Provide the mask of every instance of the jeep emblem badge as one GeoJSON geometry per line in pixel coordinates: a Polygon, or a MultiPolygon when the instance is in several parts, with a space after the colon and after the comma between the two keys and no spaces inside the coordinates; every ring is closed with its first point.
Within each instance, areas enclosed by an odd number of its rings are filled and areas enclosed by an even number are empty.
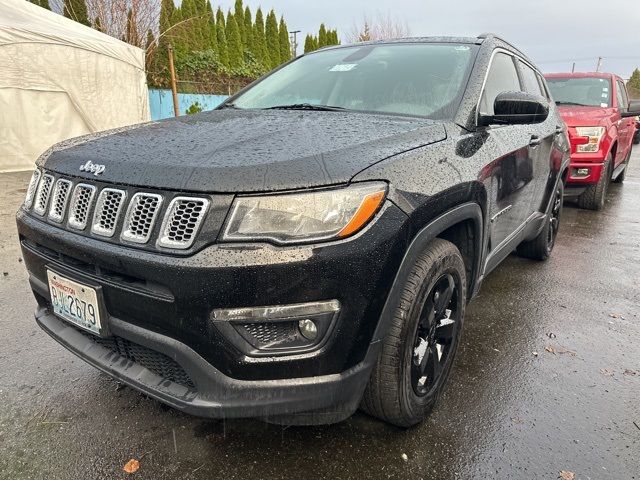
{"type": "Polygon", "coordinates": [[[92,173],[96,176],[100,175],[101,174],[105,171],[105,165],[98,164],[94,164],[89,160],[84,164],[79,167],[79,170],[92,173]]]}

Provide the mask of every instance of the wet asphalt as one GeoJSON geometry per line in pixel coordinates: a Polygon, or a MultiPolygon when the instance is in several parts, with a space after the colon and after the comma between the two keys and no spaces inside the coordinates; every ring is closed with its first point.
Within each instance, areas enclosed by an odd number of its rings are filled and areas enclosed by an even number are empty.
{"type": "Polygon", "coordinates": [[[14,215],[23,197],[29,173],[0,174],[0,479],[277,479],[376,479],[381,478],[442,479],[557,479],[562,471],[575,473],[575,479],[640,479],[640,153],[635,153],[624,185],[612,184],[604,211],[595,213],[566,204],[556,247],[549,262],[539,263],[511,256],[489,276],[467,312],[465,330],[450,383],[437,408],[423,425],[403,432],[360,413],[349,420],[333,426],[284,428],[254,420],[210,421],[181,414],[111,380],[72,355],[38,329],[33,319],[34,302],[20,258],[14,215]],[[141,464],[134,476],[123,473],[123,465],[134,457],[141,464]]]}

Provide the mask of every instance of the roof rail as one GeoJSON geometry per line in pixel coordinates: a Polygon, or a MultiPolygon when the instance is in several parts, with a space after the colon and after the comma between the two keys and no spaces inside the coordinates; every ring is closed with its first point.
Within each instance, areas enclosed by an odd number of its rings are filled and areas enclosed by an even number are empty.
{"type": "Polygon", "coordinates": [[[491,39],[498,40],[506,44],[517,52],[523,57],[526,59],[528,59],[527,55],[526,55],[518,48],[514,46],[514,45],[498,35],[495,34],[490,32],[486,32],[481,34],[476,38],[484,40],[491,39]]]}

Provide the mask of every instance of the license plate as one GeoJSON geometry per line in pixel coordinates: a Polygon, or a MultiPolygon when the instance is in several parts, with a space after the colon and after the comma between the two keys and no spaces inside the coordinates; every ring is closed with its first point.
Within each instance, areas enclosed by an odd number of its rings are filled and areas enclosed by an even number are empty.
{"type": "Polygon", "coordinates": [[[101,330],[101,324],[98,299],[96,290],[90,287],[76,282],[60,275],[60,274],[47,270],[48,282],[53,310],[56,315],[84,329],[96,334],[100,334],[101,330]]]}

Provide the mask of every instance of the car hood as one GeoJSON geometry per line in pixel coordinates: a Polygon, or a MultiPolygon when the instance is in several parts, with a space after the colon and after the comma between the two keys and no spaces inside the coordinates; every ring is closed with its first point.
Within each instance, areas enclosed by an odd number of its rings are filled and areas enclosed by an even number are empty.
{"type": "Polygon", "coordinates": [[[397,154],[446,139],[445,126],[426,119],[345,112],[295,111],[247,111],[227,109],[219,110],[85,136],[58,144],[42,157],[38,164],[61,174],[135,186],[199,192],[237,192],[266,191],[313,187],[347,182],[360,171],[377,162],[397,154]],[[98,177],[78,169],[88,161],[105,167],[98,177]]]}
{"type": "Polygon", "coordinates": [[[606,127],[611,123],[610,118],[615,115],[616,110],[612,108],[608,108],[581,106],[562,106],[558,106],[560,114],[568,127],[585,126],[604,126],[606,127]]]}

